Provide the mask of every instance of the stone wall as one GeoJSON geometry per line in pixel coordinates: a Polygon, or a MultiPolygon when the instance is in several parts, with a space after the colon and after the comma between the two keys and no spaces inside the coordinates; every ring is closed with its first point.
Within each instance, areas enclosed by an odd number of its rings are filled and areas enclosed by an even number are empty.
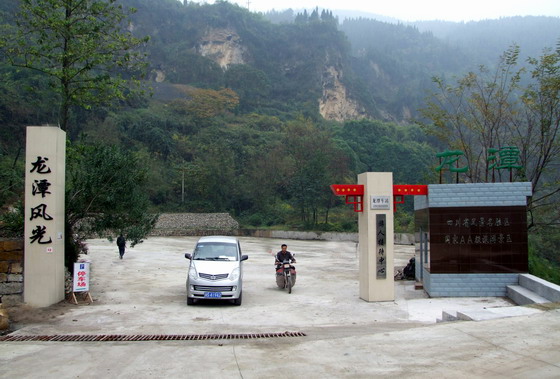
{"type": "Polygon", "coordinates": [[[346,233],[324,232],[294,231],[271,230],[257,229],[240,229],[235,233],[240,236],[263,238],[290,239],[303,240],[324,240],[345,241],[358,242],[358,233],[346,233]]]}
{"type": "Polygon", "coordinates": [[[423,272],[423,285],[426,292],[432,297],[507,297],[507,285],[518,285],[519,274],[514,273],[508,274],[483,273],[473,274],[433,274],[424,269],[423,272]]]}
{"type": "MultiPolygon", "coordinates": [[[[252,229],[240,229],[236,231],[235,235],[262,238],[290,239],[303,240],[319,240],[359,242],[359,237],[358,233],[328,232],[291,231],[272,230],[252,229]]],[[[405,233],[394,233],[394,244],[401,245],[414,245],[414,235],[405,233]]]]}
{"type": "MultiPolygon", "coordinates": [[[[358,233],[313,232],[297,231],[288,231],[253,229],[239,229],[239,223],[227,213],[165,213],[161,214],[155,227],[150,234],[152,236],[192,236],[225,235],[243,236],[263,238],[281,238],[307,240],[325,240],[348,241],[358,242],[358,233]]],[[[413,234],[395,233],[395,244],[411,245],[415,243],[413,234]]]]}
{"type": "Polygon", "coordinates": [[[158,221],[150,235],[155,236],[191,236],[214,235],[218,234],[223,235],[231,235],[236,234],[240,224],[227,213],[165,213],[160,215],[158,221]]]}
{"type": "Polygon", "coordinates": [[[6,306],[16,305],[23,301],[23,278],[24,256],[24,244],[22,239],[0,239],[0,303],[6,306]]]}

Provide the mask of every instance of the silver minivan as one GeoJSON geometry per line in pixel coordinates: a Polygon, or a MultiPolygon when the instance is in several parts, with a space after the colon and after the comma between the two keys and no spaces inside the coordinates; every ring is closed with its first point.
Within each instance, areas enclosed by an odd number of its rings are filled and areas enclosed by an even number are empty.
{"type": "Polygon", "coordinates": [[[207,236],[199,239],[192,255],[186,252],[185,257],[190,260],[186,283],[187,295],[187,305],[193,305],[197,299],[223,300],[231,300],[236,305],[241,305],[242,297],[243,261],[248,259],[248,255],[242,255],[239,241],[236,237],[224,236],[207,236]]]}

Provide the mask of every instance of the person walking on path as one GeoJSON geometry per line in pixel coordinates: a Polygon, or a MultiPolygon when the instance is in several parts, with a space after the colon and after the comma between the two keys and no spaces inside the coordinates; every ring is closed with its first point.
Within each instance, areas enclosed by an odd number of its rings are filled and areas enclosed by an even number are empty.
{"type": "Polygon", "coordinates": [[[119,249],[120,260],[121,259],[123,259],[124,253],[125,255],[126,241],[124,237],[123,238],[122,232],[118,237],[116,242],[119,249]]]}

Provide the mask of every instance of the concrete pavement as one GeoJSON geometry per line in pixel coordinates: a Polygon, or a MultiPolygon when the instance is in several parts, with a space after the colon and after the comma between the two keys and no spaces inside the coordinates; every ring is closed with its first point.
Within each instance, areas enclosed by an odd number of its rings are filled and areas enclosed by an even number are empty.
{"type": "MultiPolygon", "coordinates": [[[[13,335],[82,335],[115,334],[137,335],[170,334],[194,335],[256,333],[303,332],[303,337],[257,338],[244,340],[223,338],[192,341],[90,342],[0,342],[0,377],[43,377],[84,378],[104,376],[124,378],[167,377],[263,378],[294,375],[312,377],[390,377],[401,375],[420,377],[560,377],[560,311],[513,306],[506,298],[454,298],[430,299],[421,291],[414,290],[412,282],[396,282],[396,298],[394,302],[368,303],[358,298],[358,273],[356,245],[350,242],[308,241],[241,238],[243,253],[250,255],[245,267],[243,304],[239,307],[224,303],[203,303],[187,307],[184,288],[188,261],[184,257],[185,252],[191,252],[196,241],[194,237],[150,239],[127,252],[123,261],[119,260],[116,246],[104,240],[89,240],[92,268],[91,291],[94,301],[92,305],[62,303],[43,309],[20,309],[13,314],[19,329],[13,335]],[[284,241],[297,258],[298,279],[292,295],[277,289],[274,282],[273,258],[269,251],[276,252],[284,241]],[[499,318],[476,322],[435,323],[445,309],[477,314],[497,313],[499,318]]],[[[396,265],[404,266],[413,253],[412,246],[397,246],[396,265]]]]}

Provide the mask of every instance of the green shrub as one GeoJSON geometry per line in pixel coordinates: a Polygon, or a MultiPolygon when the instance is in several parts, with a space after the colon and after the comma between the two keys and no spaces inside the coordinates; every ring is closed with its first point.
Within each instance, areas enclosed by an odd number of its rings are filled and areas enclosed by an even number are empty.
{"type": "Polygon", "coordinates": [[[7,237],[23,237],[24,233],[24,210],[23,205],[20,201],[12,208],[5,212],[0,215],[0,236],[7,237]]]}
{"type": "Polygon", "coordinates": [[[530,249],[529,252],[529,273],[550,282],[560,285],[560,266],[557,265],[551,262],[547,259],[539,256],[530,249]]]}
{"type": "Polygon", "coordinates": [[[243,227],[269,227],[275,225],[282,225],[285,221],[280,213],[276,212],[257,212],[255,213],[242,214],[238,219],[238,220],[243,227]]]}
{"type": "Polygon", "coordinates": [[[352,233],[357,232],[357,223],[353,221],[346,221],[342,222],[325,223],[317,224],[314,229],[318,231],[327,232],[333,232],[352,233]]]}
{"type": "Polygon", "coordinates": [[[394,233],[414,233],[415,226],[414,221],[414,215],[412,212],[408,212],[400,209],[398,209],[394,216],[394,233]]]}

